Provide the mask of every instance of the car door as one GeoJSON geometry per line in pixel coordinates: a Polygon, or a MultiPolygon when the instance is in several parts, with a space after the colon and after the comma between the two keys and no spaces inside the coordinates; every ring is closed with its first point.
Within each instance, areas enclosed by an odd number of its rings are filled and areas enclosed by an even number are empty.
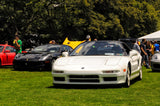
{"type": "Polygon", "coordinates": [[[6,65],[7,63],[7,57],[5,53],[4,54],[5,46],[1,46],[3,50],[2,49],[1,56],[1,65],[6,65]]]}
{"type": "Polygon", "coordinates": [[[135,71],[138,69],[139,63],[138,54],[135,50],[131,50],[133,51],[130,51],[130,56],[132,63],[132,70],[135,71]]]}
{"type": "Polygon", "coordinates": [[[4,52],[7,50],[11,51],[9,53],[5,53],[7,58],[7,63],[5,64],[9,65],[13,65],[13,61],[15,56],[16,55],[15,50],[13,47],[9,46],[6,47],[4,52]]]}
{"type": "Polygon", "coordinates": [[[135,50],[131,50],[125,43],[122,43],[122,44],[124,48],[131,60],[131,69],[132,73],[138,69],[139,63],[138,54],[135,50]]]}

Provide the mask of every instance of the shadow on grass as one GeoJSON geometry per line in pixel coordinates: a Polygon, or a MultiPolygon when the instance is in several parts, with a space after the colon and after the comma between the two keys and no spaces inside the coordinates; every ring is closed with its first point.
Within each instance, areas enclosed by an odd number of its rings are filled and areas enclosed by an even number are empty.
{"type": "Polygon", "coordinates": [[[0,66],[0,69],[3,68],[9,69],[14,67],[12,66],[0,66]]]}
{"type": "MultiPolygon", "coordinates": [[[[125,84],[119,84],[115,85],[112,84],[108,85],[57,85],[53,86],[55,85],[51,86],[45,88],[52,89],[114,89],[123,88],[127,88],[123,85],[125,84]]],[[[131,81],[131,86],[135,83],[139,81],[137,78],[131,81]]]]}
{"type": "Polygon", "coordinates": [[[29,69],[22,68],[24,69],[18,69],[16,70],[12,67],[14,66],[0,66],[0,69],[11,69],[11,71],[22,71],[35,72],[51,72],[51,70],[45,70],[35,69],[31,69],[27,68],[29,69]]]}
{"type": "Polygon", "coordinates": [[[160,70],[155,70],[153,71],[148,71],[148,73],[160,73],[160,70]]]}
{"type": "Polygon", "coordinates": [[[38,69],[40,70],[36,69],[19,69],[17,70],[13,69],[10,71],[18,71],[23,72],[21,71],[34,72],[51,72],[51,69],[50,71],[48,70],[42,70],[38,69]]]}

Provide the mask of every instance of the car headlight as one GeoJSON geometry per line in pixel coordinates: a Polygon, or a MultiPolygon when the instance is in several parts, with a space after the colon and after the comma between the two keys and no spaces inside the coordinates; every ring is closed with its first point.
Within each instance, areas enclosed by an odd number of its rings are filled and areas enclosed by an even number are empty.
{"type": "Polygon", "coordinates": [[[158,57],[159,56],[156,55],[152,56],[152,59],[158,59],[158,57]]]}
{"type": "Polygon", "coordinates": [[[17,54],[14,59],[16,59],[20,57],[21,55],[22,54],[17,54]]]}
{"type": "Polygon", "coordinates": [[[39,60],[42,61],[46,60],[50,55],[51,54],[49,54],[45,56],[40,58],[39,60]]]}
{"type": "Polygon", "coordinates": [[[103,71],[103,73],[119,73],[121,71],[117,70],[105,70],[107,71],[103,71]]]}

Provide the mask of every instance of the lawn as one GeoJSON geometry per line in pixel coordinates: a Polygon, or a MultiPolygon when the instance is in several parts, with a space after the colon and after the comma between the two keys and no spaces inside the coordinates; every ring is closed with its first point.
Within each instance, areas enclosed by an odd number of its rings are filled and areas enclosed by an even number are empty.
{"type": "Polygon", "coordinates": [[[151,70],[143,68],[143,79],[142,81],[138,81],[134,80],[132,85],[128,88],[112,87],[96,87],[90,88],[92,87],[74,88],[57,88],[53,87],[52,83],[52,79],[51,72],[41,72],[35,71],[37,72],[25,71],[15,71],[10,67],[2,67],[4,68],[0,68],[0,106],[2,105],[6,106],[10,105],[15,106],[39,106],[43,105],[48,106],[46,105],[57,106],[61,105],[68,106],[75,105],[75,106],[79,105],[85,106],[85,105],[89,106],[104,105],[141,105],[139,106],[146,105],[151,106],[156,105],[160,105],[160,72],[151,72],[151,70]]]}

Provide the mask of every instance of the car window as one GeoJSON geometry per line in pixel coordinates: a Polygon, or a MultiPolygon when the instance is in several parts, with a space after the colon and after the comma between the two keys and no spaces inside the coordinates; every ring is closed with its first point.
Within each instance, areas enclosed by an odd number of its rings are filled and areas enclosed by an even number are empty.
{"type": "Polygon", "coordinates": [[[12,47],[8,46],[5,48],[5,52],[6,50],[10,50],[10,52],[15,52],[15,49],[12,47]]]}
{"type": "Polygon", "coordinates": [[[71,52],[73,49],[72,48],[66,45],[62,45],[61,50],[63,53],[64,51],[71,52]]]}
{"type": "Polygon", "coordinates": [[[0,46],[0,52],[2,52],[4,48],[4,46],[0,46]]]}
{"type": "Polygon", "coordinates": [[[124,43],[122,43],[123,48],[124,48],[127,53],[128,55],[131,50],[125,43],[124,43]]]}
{"type": "Polygon", "coordinates": [[[120,56],[124,55],[124,53],[123,49],[119,43],[113,42],[109,42],[106,41],[102,42],[87,42],[80,45],[71,53],[71,56],[75,56],[86,55],[102,55],[109,56],[107,55],[112,56],[120,56]]]}
{"type": "Polygon", "coordinates": [[[59,52],[60,51],[60,47],[56,47],[52,46],[54,47],[48,47],[48,50],[46,51],[54,53],[55,52],[59,52]]]}
{"type": "Polygon", "coordinates": [[[59,52],[60,50],[60,46],[58,45],[41,45],[43,46],[39,46],[33,49],[32,52],[50,52],[54,53],[55,52],[59,52]]]}

